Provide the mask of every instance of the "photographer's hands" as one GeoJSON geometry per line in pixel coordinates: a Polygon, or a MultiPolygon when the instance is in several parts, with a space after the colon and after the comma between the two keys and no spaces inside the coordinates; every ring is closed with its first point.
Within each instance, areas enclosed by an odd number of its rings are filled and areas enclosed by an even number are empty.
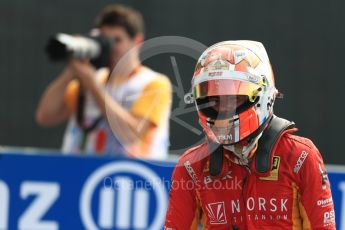
{"type": "Polygon", "coordinates": [[[92,66],[88,60],[70,59],[68,66],[73,72],[75,76],[80,82],[84,88],[92,94],[101,111],[103,115],[106,119],[114,119],[118,123],[122,124],[127,128],[125,133],[117,133],[125,144],[134,144],[138,141],[140,141],[140,138],[148,132],[148,130],[154,127],[154,124],[147,119],[140,117],[134,115],[124,108],[115,100],[111,96],[105,89],[104,85],[99,81],[97,81],[96,72],[95,68],[92,66]]]}
{"type": "Polygon", "coordinates": [[[83,84],[88,83],[87,81],[89,81],[93,79],[95,80],[96,70],[90,63],[89,60],[74,59],[74,58],[70,60],[68,66],[73,72],[75,77],[79,79],[83,84]]]}

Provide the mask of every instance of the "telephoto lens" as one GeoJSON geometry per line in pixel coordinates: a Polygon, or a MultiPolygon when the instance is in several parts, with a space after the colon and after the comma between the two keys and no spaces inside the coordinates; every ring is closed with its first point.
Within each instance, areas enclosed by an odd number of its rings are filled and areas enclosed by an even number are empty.
{"type": "Polygon", "coordinates": [[[111,45],[115,42],[101,36],[90,37],[92,36],[75,36],[67,34],[62,33],[58,33],[50,38],[47,44],[45,49],[47,53],[49,58],[53,61],[62,61],[67,60],[70,58],[87,59],[91,60],[91,63],[97,68],[109,66],[111,45]]]}

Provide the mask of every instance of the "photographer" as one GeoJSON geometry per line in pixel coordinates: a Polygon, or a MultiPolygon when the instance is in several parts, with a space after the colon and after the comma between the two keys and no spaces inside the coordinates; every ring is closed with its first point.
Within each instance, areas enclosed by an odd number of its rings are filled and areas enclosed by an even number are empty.
{"type": "Polygon", "coordinates": [[[162,159],[166,157],[168,148],[168,125],[171,103],[171,84],[167,77],[141,65],[139,57],[139,46],[144,40],[144,25],[142,17],[138,11],[123,5],[111,5],[104,8],[97,20],[97,31],[100,35],[115,41],[111,48],[109,67],[97,69],[90,64],[89,60],[70,58],[64,70],[46,89],[37,108],[36,117],[37,122],[43,126],[53,126],[70,119],[64,136],[62,149],[64,153],[111,154],[123,154],[140,157],[162,159]],[[110,74],[117,64],[122,65],[126,71],[118,72],[114,71],[110,79],[110,74]]]}

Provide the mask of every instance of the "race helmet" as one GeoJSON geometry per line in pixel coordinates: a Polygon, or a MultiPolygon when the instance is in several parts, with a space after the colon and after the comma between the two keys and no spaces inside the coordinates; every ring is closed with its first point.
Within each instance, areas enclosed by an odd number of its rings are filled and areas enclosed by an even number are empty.
{"type": "Polygon", "coordinates": [[[202,54],[197,63],[192,81],[192,93],[186,96],[185,100],[195,102],[197,109],[200,123],[208,139],[214,143],[222,145],[233,145],[241,142],[245,140],[249,141],[259,137],[273,115],[273,106],[275,99],[279,94],[275,86],[274,75],[265,49],[262,43],[254,41],[242,41],[227,41],[218,43],[210,47],[202,54]]]}

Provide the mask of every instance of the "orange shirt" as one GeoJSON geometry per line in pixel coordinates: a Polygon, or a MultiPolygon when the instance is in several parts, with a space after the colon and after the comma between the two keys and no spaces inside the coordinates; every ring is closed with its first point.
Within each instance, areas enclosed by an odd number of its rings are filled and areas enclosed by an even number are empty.
{"type": "MultiPolygon", "coordinates": [[[[148,132],[133,145],[112,148],[112,145],[123,145],[122,141],[116,136],[116,132],[125,132],[126,128],[120,124],[118,128],[110,127],[108,123],[104,121],[86,137],[86,152],[98,152],[95,148],[97,144],[97,137],[93,137],[95,132],[99,132],[99,128],[104,131],[102,135],[104,140],[104,133],[106,134],[104,146],[101,152],[109,153],[115,151],[123,152],[124,150],[133,155],[151,158],[163,159],[167,155],[168,145],[168,140],[169,120],[172,96],[172,88],[169,79],[165,76],[146,67],[141,67],[132,76],[124,81],[115,83],[108,83],[106,89],[112,97],[116,101],[132,114],[138,117],[151,121],[154,125],[148,132]]],[[[71,139],[78,143],[81,142],[78,127],[74,118],[72,118],[66,132],[64,143],[64,152],[81,152],[84,150],[78,149],[77,143],[72,143],[71,139]]],[[[68,85],[65,95],[65,102],[70,109],[75,112],[77,107],[79,88],[79,82],[75,80],[68,85]]],[[[86,112],[85,110],[86,121],[96,119],[100,114],[98,107],[90,94],[86,93],[86,112]]],[[[97,79],[105,85],[109,74],[109,72],[102,69],[97,72],[97,79]]]]}

